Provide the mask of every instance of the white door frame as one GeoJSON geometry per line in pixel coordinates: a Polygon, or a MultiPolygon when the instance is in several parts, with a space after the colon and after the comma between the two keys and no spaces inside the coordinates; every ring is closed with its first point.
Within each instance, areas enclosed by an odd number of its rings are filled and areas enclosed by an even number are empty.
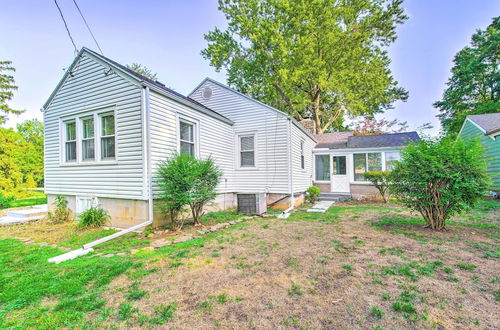
{"type": "Polygon", "coordinates": [[[350,194],[350,158],[348,154],[344,153],[331,153],[330,156],[330,186],[331,184],[330,191],[333,193],[345,193],[350,194]],[[333,157],[345,157],[346,170],[345,174],[334,174],[333,169],[333,157]]]}

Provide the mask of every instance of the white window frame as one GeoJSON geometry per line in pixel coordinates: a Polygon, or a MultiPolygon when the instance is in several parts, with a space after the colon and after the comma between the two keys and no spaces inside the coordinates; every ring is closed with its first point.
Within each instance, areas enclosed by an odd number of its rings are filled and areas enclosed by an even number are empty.
{"type": "Polygon", "coordinates": [[[305,146],[305,142],[306,141],[302,140],[300,142],[300,166],[302,170],[305,170],[305,150],[304,152],[305,146]]]}
{"type": "Polygon", "coordinates": [[[199,158],[200,149],[199,144],[199,135],[200,137],[199,130],[199,120],[190,117],[182,114],[177,113],[177,125],[176,129],[177,143],[177,153],[180,154],[181,152],[181,142],[185,142],[192,143],[188,141],[181,141],[180,134],[180,123],[182,122],[193,126],[193,134],[194,154],[194,158],[199,158]]]}
{"type": "Polygon", "coordinates": [[[96,129],[99,129],[98,134],[94,134],[99,138],[96,137],[96,158],[98,157],[100,161],[113,161],[117,158],[117,153],[116,120],[115,111],[111,112],[103,112],[96,114],[97,120],[96,129]],[[110,137],[114,137],[114,158],[109,157],[105,158],[102,155],[102,139],[110,137]],[[102,135],[102,117],[109,116],[109,114],[113,116],[114,123],[113,128],[114,126],[114,134],[110,135],[102,135]],[[100,152],[97,154],[97,150],[100,152]],[[97,147],[98,144],[98,149],[97,147]]]}
{"type": "Polygon", "coordinates": [[[73,164],[77,163],[78,161],[79,146],[78,145],[78,134],[77,121],[74,119],[63,120],[61,127],[62,133],[63,131],[62,138],[61,149],[62,153],[61,158],[64,163],[73,164]],[[66,143],[69,142],[75,142],[75,147],[76,159],[72,160],[66,160],[66,154],[67,150],[66,143]],[[68,140],[67,133],[67,124],[71,124],[71,123],[75,124],[75,139],[73,140],[68,140]]]}
{"type": "Polygon", "coordinates": [[[116,124],[117,119],[116,114],[116,105],[109,105],[85,111],[81,111],[68,116],[64,116],[59,119],[60,135],[60,140],[59,144],[60,150],[60,166],[72,166],[105,165],[116,164],[118,163],[117,146],[117,138],[118,136],[116,124]],[[114,116],[115,126],[115,157],[112,159],[102,159],[101,156],[100,140],[101,136],[101,115],[106,115],[106,114],[114,116]],[[82,149],[83,133],[82,124],[82,120],[93,116],[94,122],[94,159],[83,160],[82,149]],[[66,129],[65,125],[69,122],[75,122],[76,130],[76,161],[66,161],[65,153],[66,151],[66,129]]]}
{"type": "Polygon", "coordinates": [[[258,139],[258,134],[254,131],[250,131],[252,132],[238,132],[236,137],[237,157],[237,167],[235,167],[239,170],[258,170],[258,147],[257,143],[258,139]],[[241,138],[244,137],[251,137],[249,136],[253,137],[254,141],[254,146],[253,150],[254,154],[254,165],[252,166],[241,166],[241,151],[242,153],[241,146],[241,138]]]}

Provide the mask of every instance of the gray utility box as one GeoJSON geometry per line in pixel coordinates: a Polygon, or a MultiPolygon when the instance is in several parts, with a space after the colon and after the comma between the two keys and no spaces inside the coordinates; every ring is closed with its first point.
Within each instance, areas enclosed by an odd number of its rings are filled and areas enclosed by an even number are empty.
{"type": "Polygon", "coordinates": [[[237,194],[237,208],[239,213],[248,214],[253,214],[260,215],[266,212],[267,210],[266,197],[266,193],[243,193],[241,194],[237,194]]]}

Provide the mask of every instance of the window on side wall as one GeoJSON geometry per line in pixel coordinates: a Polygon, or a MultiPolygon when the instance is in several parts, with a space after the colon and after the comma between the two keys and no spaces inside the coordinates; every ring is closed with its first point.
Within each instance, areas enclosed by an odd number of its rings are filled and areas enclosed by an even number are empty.
{"type": "Polygon", "coordinates": [[[395,165],[395,163],[401,159],[400,152],[398,151],[392,151],[390,152],[386,152],[385,154],[386,170],[391,172],[395,165]]]}
{"type": "Polygon", "coordinates": [[[330,155],[315,155],[315,180],[318,181],[330,181],[330,155]]]}
{"type": "Polygon", "coordinates": [[[65,149],[65,161],[68,162],[76,162],[77,158],[76,143],[77,143],[76,138],[76,122],[74,121],[68,121],[64,123],[65,129],[65,136],[64,141],[65,141],[64,145],[65,149]]]}
{"type": "Polygon", "coordinates": [[[195,156],[195,127],[194,123],[189,122],[184,120],[180,120],[179,125],[179,149],[181,154],[187,154],[193,156],[195,156]]]}
{"type": "Polygon", "coordinates": [[[301,168],[304,169],[305,169],[305,164],[304,147],[304,141],[301,141],[300,144],[300,152],[301,168]]]}
{"type": "Polygon", "coordinates": [[[81,120],[82,134],[82,139],[81,143],[82,147],[82,160],[84,161],[95,160],[95,139],[94,120],[93,116],[89,117],[86,117],[81,120]]]}
{"type": "Polygon", "coordinates": [[[382,158],[381,153],[358,153],[353,155],[354,165],[354,181],[366,181],[364,178],[364,173],[368,171],[382,171],[382,158]]]}
{"type": "Polygon", "coordinates": [[[243,135],[239,137],[240,155],[240,167],[255,167],[255,135],[243,135]]]}
{"type": "Polygon", "coordinates": [[[101,159],[106,160],[115,159],[115,118],[113,114],[102,114],[101,117],[101,159]]]}

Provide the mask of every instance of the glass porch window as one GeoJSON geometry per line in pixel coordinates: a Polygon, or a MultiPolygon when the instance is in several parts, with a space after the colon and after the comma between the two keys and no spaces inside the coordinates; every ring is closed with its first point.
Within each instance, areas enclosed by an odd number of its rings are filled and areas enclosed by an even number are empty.
{"type": "Polygon", "coordinates": [[[330,155],[315,155],[315,180],[318,181],[330,181],[330,155]]]}
{"type": "Polygon", "coordinates": [[[359,153],[357,154],[353,154],[354,164],[354,181],[365,181],[364,177],[364,173],[368,171],[382,171],[382,157],[381,153],[359,153]]]}
{"type": "Polygon", "coordinates": [[[333,159],[333,174],[336,175],[345,175],[346,173],[346,156],[334,156],[333,159]]]}
{"type": "Polygon", "coordinates": [[[398,151],[393,151],[391,152],[386,152],[385,155],[386,169],[387,171],[391,171],[394,167],[396,162],[401,160],[400,152],[398,151]]]}

